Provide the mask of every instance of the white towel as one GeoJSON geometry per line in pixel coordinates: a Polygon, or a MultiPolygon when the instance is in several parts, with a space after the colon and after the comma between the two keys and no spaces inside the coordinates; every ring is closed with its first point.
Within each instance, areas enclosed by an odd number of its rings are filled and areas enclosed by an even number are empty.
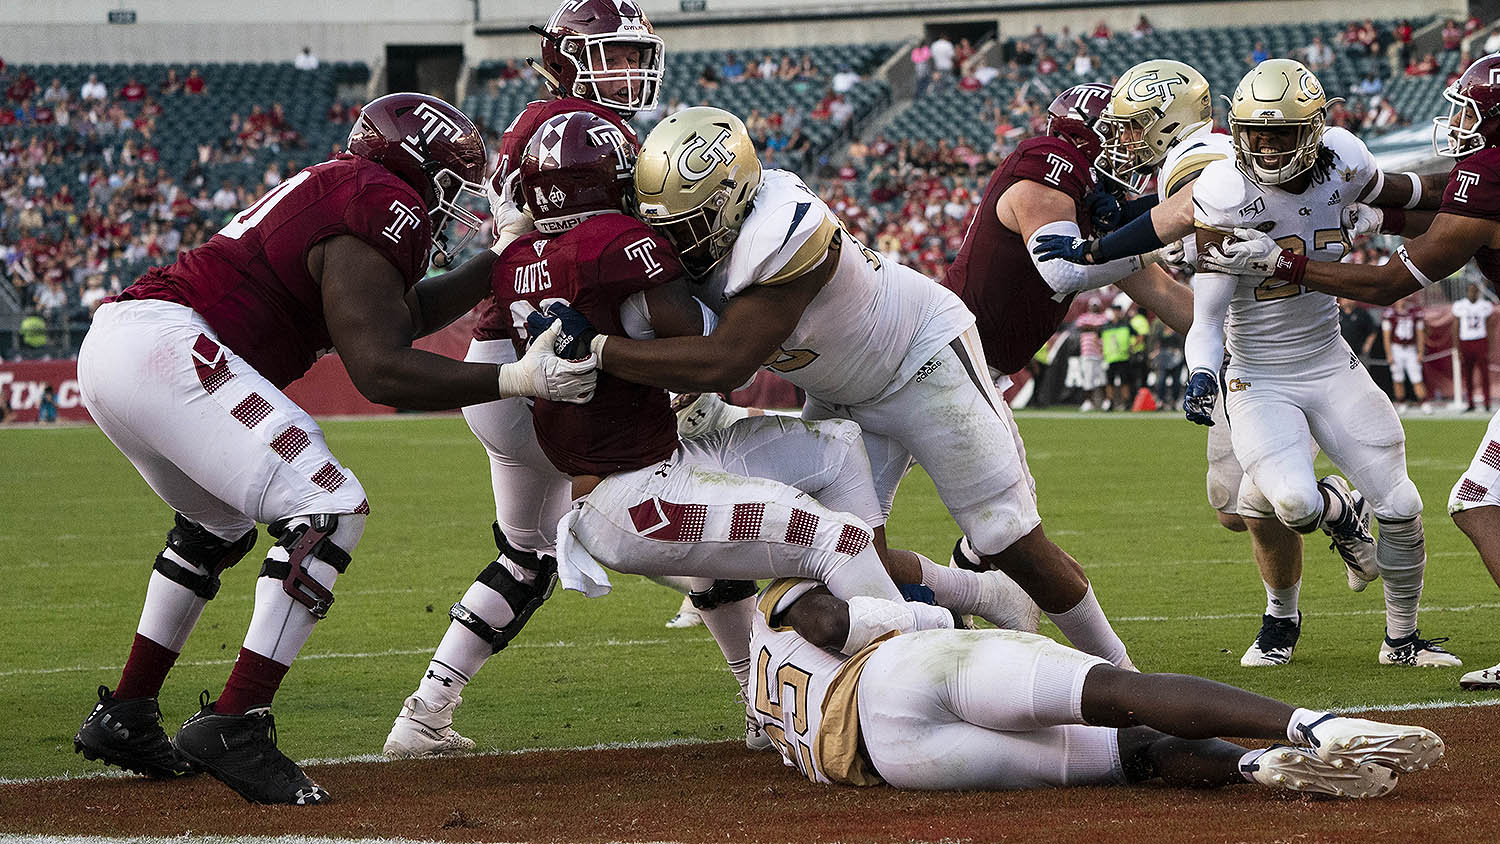
{"type": "Polygon", "coordinates": [[[576,591],[590,598],[600,597],[610,592],[611,584],[603,567],[587,553],[575,539],[572,530],[581,515],[581,508],[575,506],[560,520],[557,530],[558,574],[560,582],[565,589],[576,591]]]}

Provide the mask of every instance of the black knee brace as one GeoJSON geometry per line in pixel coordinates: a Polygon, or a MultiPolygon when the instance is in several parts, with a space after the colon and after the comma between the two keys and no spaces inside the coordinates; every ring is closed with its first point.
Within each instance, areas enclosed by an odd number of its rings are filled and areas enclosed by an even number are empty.
{"type": "Polygon", "coordinates": [[[307,574],[303,561],[311,555],[331,566],[340,574],[344,573],[351,560],[349,554],[330,540],[329,536],[337,528],[338,516],[333,514],[319,514],[304,517],[311,523],[290,526],[290,519],[279,520],[268,525],[268,532],[278,539],[275,546],[287,549],[288,559],[282,562],[268,557],[264,562],[259,576],[282,580],[284,591],[295,600],[307,607],[318,619],[325,617],[334,600],[332,592],[307,574]]]}
{"type": "Polygon", "coordinates": [[[555,557],[520,551],[512,547],[501,531],[497,522],[493,526],[496,545],[500,556],[481,572],[475,580],[501,595],[510,607],[515,617],[502,628],[495,628],[457,601],[450,609],[450,618],[464,626],[491,646],[494,654],[504,649],[551,594],[557,579],[557,565],[555,557]],[[537,572],[534,579],[530,584],[518,581],[500,559],[507,560],[527,570],[537,572]]]}
{"type": "Polygon", "coordinates": [[[758,590],[757,582],[753,581],[720,579],[714,581],[712,586],[706,590],[689,592],[689,598],[695,608],[701,611],[706,611],[753,596],[758,590]]]}
{"type": "Polygon", "coordinates": [[[191,564],[209,573],[203,574],[187,569],[165,556],[165,551],[157,556],[153,568],[168,579],[191,590],[205,600],[214,599],[220,587],[220,573],[240,561],[257,543],[257,530],[252,528],[236,540],[228,543],[180,514],[175,514],[175,525],[167,534],[166,547],[191,564]]]}

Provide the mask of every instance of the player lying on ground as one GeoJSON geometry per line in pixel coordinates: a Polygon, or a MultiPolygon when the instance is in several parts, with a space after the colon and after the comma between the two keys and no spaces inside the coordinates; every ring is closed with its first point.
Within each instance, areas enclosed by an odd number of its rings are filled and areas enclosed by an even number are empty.
{"type": "MultiPolygon", "coordinates": [[[[1190,367],[1198,369],[1188,387],[1189,418],[1212,425],[1218,390],[1218,367],[1223,355],[1223,323],[1232,293],[1235,329],[1229,336],[1231,378],[1224,412],[1243,404],[1245,416],[1229,426],[1235,451],[1251,479],[1240,488],[1239,511],[1248,518],[1275,519],[1302,533],[1322,528],[1333,537],[1350,570],[1351,587],[1386,575],[1387,628],[1378,659],[1385,664],[1453,665],[1457,659],[1417,633],[1415,619],[1423,566],[1419,500],[1404,471],[1404,437],[1394,413],[1362,369],[1346,373],[1344,389],[1311,390],[1307,378],[1315,369],[1338,372],[1351,358],[1338,352],[1337,306],[1330,297],[1304,296],[1297,286],[1252,283],[1236,292],[1228,276],[1200,272],[1195,278],[1195,321],[1185,344],[1190,367]],[[1313,439],[1350,472],[1362,495],[1340,487],[1345,481],[1333,475],[1321,489],[1311,469],[1313,439]],[[1362,497],[1383,527],[1372,561],[1362,497]],[[1356,388],[1372,407],[1354,411],[1350,398],[1356,388]]],[[[1088,263],[1187,235],[1193,225],[1226,231],[1243,222],[1277,230],[1284,244],[1336,257],[1347,249],[1347,207],[1360,197],[1384,205],[1436,205],[1415,174],[1382,174],[1357,139],[1340,128],[1323,132],[1326,98],[1315,77],[1298,63],[1277,59],[1254,68],[1237,87],[1230,118],[1235,157],[1207,163],[1191,187],[1156,206],[1150,214],[1097,242],[1052,243],[1054,255],[1088,263]]],[[[1300,618],[1269,610],[1245,662],[1288,660],[1300,632],[1300,618]]],[[[1267,571],[1268,609],[1294,601],[1299,587],[1292,571],[1267,571]]],[[[1196,245],[1218,236],[1199,232],[1196,245]]]]}
{"type": "Polygon", "coordinates": [[[757,664],[752,679],[757,714],[790,765],[812,781],[864,786],[885,783],[907,789],[1006,789],[1137,782],[1159,777],[1178,786],[1216,786],[1248,782],[1300,791],[1362,797],[1382,796],[1395,786],[1398,774],[1428,767],[1443,756],[1443,741],[1426,728],[1385,724],[1299,708],[1196,676],[1129,672],[1041,636],[1017,631],[943,629],[923,605],[859,598],[845,602],[811,581],[779,580],[761,593],[752,642],[757,664]],[[855,655],[829,649],[846,641],[854,628],[876,637],[855,655]],[[1292,746],[1251,751],[1217,736],[1292,742],[1292,746]]]}
{"type": "MultiPolygon", "coordinates": [[[[1207,249],[1202,262],[1208,269],[1305,288],[1382,304],[1391,304],[1459,271],[1471,258],[1492,283],[1500,277],[1500,83],[1500,54],[1478,58],[1443,94],[1450,104],[1447,116],[1435,119],[1434,143],[1440,155],[1460,160],[1452,167],[1436,216],[1406,214],[1399,209],[1365,209],[1361,215],[1367,226],[1417,235],[1396,250],[1396,259],[1380,266],[1313,261],[1249,227],[1235,227],[1236,243],[1207,249]]],[[[1500,417],[1494,417],[1470,465],[1451,490],[1447,508],[1457,526],[1470,538],[1495,581],[1500,584],[1500,455],[1500,417]]],[[[1469,689],[1500,689],[1500,665],[1464,674],[1459,683],[1469,689]]]]}
{"type": "MultiPolygon", "coordinates": [[[[967,614],[978,612],[986,598],[968,573],[885,547],[884,528],[898,484],[913,461],[923,465],[950,511],[985,561],[1019,582],[1076,645],[1128,665],[1125,646],[1111,628],[1081,568],[1043,534],[1016,424],[989,377],[973,316],[958,297],[931,280],[866,248],[846,232],[837,217],[794,173],[762,169],[742,120],[720,109],[701,107],[676,113],[659,123],[645,141],[634,179],[638,212],[677,247],[697,295],[719,320],[708,335],[649,340],[602,334],[591,339],[610,375],[678,391],[728,391],[740,386],[763,365],[807,392],[806,420],[849,419],[859,424],[875,477],[879,508],[873,516],[877,545],[897,582],[931,586],[939,604],[967,614]]],[[[592,331],[584,323],[567,331],[582,336],[592,331]]]]}
{"type": "Polygon", "coordinates": [[[253,802],[313,804],[329,797],[276,747],[270,704],[290,665],[334,600],[333,585],[349,564],[370,509],[360,482],[332,456],[316,423],[281,391],[324,353],[337,348],[355,386],[372,401],[419,409],[443,409],[519,394],[585,401],[595,387],[591,362],[561,361],[544,345],[523,360],[503,365],[458,362],[411,348],[411,341],[466,313],[487,289],[491,252],[442,277],[420,282],[435,248],[442,265],[459,246],[446,238],[449,221],[479,222],[458,203],[466,192],[476,193],[486,159],[480,133],[466,116],[442,100],[418,94],[391,94],[367,104],[351,132],[346,153],[294,175],[236,217],[203,246],[183,253],[172,266],[152,269],[99,310],[79,355],[79,377],[84,399],[95,421],[177,515],[154,567],[133,646],[115,691],[100,686],[98,704],[75,736],[75,749],[91,758],[161,778],[203,769],[253,802]],[[277,538],[261,569],[249,631],[220,697],[211,703],[205,690],[200,711],[169,741],[159,722],[158,693],[207,602],[217,595],[221,573],[254,548],[259,521],[277,538]]]}

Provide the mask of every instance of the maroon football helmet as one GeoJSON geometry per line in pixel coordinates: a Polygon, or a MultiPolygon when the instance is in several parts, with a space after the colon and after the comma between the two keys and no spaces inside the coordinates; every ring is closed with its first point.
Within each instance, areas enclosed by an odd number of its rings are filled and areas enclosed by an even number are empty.
{"type": "Polygon", "coordinates": [[[1095,161],[1102,151],[1104,139],[1097,126],[1100,116],[1108,105],[1112,94],[1111,86],[1100,83],[1085,83],[1068,88],[1057,95],[1048,108],[1047,134],[1067,140],[1077,145],[1089,162],[1095,161]]]}
{"type": "Polygon", "coordinates": [[[616,126],[600,116],[585,111],[574,111],[553,116],[536,129],[529,141],[519,168],[520,200],[533,218],[538,231],[554,235],[570,230],[585,218],[607,212],[627,212],[637,148],[616,126]]]}
{"type": "Polygon", "coordinates": [[[664,47],[643,11],[634,0],[563,0],[544,28],[530,27],[542,37],[542,69],[551,77],[561,96],[574,96],[601,104],[627,115],[656,108],[663,73],[664,47]],[[612,46],[628,47],[625,52],[637,60],[632,67],[612,46]],[[615,59],[616,67],[610,68],[610,58],[615,59]]]}
{"type": "Polygon", "coordinates": [[[1500,52],[1484,56],[1474,61],[1458,80],[1444,90],[1443,97],[1451,103],[1447,116],[1434,118],[1433,144],[1438,156],[1462,158],[1479,150],[1500,143],[1500,52]]]}
{"type": "Polygon", "coordinates": [[[371,101],[363,109],[346,142],[346,151],[384,166],[417,191],[427,207],[433,234],[434,264],[443,268],[482,224],[481,220],[461,202],[466,193],[483,201],[484,191],[482,184],[486,155],[481,135],[472,121],[456,108],[439,98],[417,93],[392,93],[371,101]],[[455,241],[447,233],[448,224],[456,219],[465,229],[455,241]]]}

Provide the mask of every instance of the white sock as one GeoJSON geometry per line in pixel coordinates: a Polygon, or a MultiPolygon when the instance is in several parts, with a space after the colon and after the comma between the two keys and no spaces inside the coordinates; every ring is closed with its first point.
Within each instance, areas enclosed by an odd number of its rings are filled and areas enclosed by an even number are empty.
{"type": "MultiPolygon", "coordinates": [[[[145,600],[137,630],[139,634],[179,654],[197,622],[207,601],[188,588],[153,570],[150,576],[145,600]]],[[[185,570],[203,575],[207,572],[188,563],[169,548],[163,552],[164,556],[182,566],[185,570]]]]}
{"type": "Polygon", "coordinates": [[[1289,721],[1286,733],[1290,741],[1299,746],[1307,745],[1307,737],[1300,732],[1299,727],[1303,725],[1309,725],[1326,716],[1326,712],[1300,708],[1296,708],[1289,721]]]}
{"type": "Polygon", "coordinates": [[[699,611],[705,625],[713,636],[742,692],[748,688],[750,665],[750,638],[757,597],[752,596],[708,610],[699,611]]]}
{"type": "Polygon", "coordinates": [[[936,603],[940,606],[961,614],[972,614],[978,610],[978,601],[981,593],[978,573],[955,567],[940,565],[920,554],[916,554],[921,566],[921,584],[932,589],[936,603]]]}
{"type": "Polygon", "coordinates": [[[1318,524],[1320,528],[1325,528],[1329,524],[1343,518],[1345,510],[1342,499],[1328,491],[1324,490],[1320,484],[1319,490],[1324,502],[1323,510],[1318,524]]]}
{"type": "Polygon", "coordinates": [[[1084,596],[1073,608],[1061,613],[1046,613],[1074,647],[1085,652],[1101,657],[1122,668],[1134,668],[1126,653],[1126,647],[1110,625],[1101,608],[1091,584],[1084,596]]]}
{"type": "MultiPolygon", "coordinates": [[[[493,646],[457,621],[451,623],[429,664],[418,687],[417,695],[434,709],[458,697],[464,687],[493,654],[493,646]]],[[[509,604],[497,591],[483,584],[476,582],[471,584],[460,601],[468,611],[496,629],[502,628],[514,619],[514,613],[509,604]]]]}
{"type": "Polygon", "coordinates": [[[1298,600],[1300,592],[1301,579],[1288,588],[1276,588],[1263,581],[1265,587],[1267,598],[1266,614],[1276,618],[1294,619],[1298,618],[1298,600]]]}
{"type": "Polygon", "coordinates": [[[1420,516],[1409,520],[1380,520],[1380,534],[1377,544],[1377,560],[1381,573],[1387,619],[1386,636],[1392,639],[1399,639],[1416,632],[1419,605],[1424,583],[1426,556],[1423,526],[1420,516]]]}
{"type": "MultiPolygon", "coordinates": [[[[280,580],[262,577],[256,580],[255,609],[244,642],[244,647],[284,665],[290,665],[309,638],[318,619],[309,608],[286,593],[280,580]]],[[[331,566],[313,559],[306,568],[320,584],[331,590],[337,571],[331,566]]],[[[286,553],[281,547],[272,547],[271,553],[286,553]]]]}

